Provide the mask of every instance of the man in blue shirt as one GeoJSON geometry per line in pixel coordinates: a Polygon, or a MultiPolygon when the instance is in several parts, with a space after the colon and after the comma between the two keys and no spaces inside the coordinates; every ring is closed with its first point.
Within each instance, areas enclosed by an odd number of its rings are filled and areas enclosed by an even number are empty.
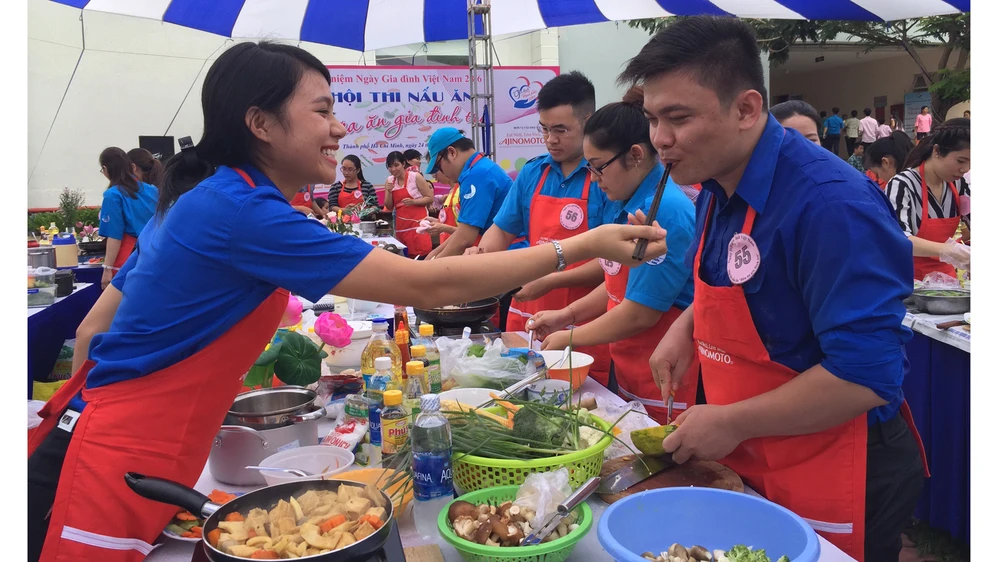
{"type": "Polygon", "coordinates": [[[844,122],[840,115],[840,108],[835,106],[832,110],[832,115],[824,121],[822,134],[821,136],[825,147],[839,157],[839,153],[841,134],[844,124],[844,122]]]}
{"type": "Polygon", "coordinates": [[[872,562],[898,560],[900,536],[914,509],[924,481],[920,447],[909,427],[900,384],[906,371],[905,345],[912,333],[901,325],[905,311],[902,301],[912,290],[912,265],[905,259],[907,242],[894,223],[889,202],[876,186],[840,160],[798,135],[790,135],[768,114],[757,40],[747,24],[732,18],[695,17],[677,22],[655,36],[621,74],[624,83],[642,83],[653,143],[678,184],[703,184],[697,204],[696,240],[688,256],[695,275],[695,301],[674,324],[655,350],[650,366],[659,385],[674,385],[698,352],[707,404],[692,407],[677,419],[679,428],[663,442],[678,463],[690,459],[719,460],[739,473],[758,492],[806,518],[819,533],[856,559],[872,562]]]}
{"type": "MultiPolygon", "coordinates": [[[[457,230],[444,242],[429,254],[427,258],[461,255],[469,248],[477,244],[480,238],[493,224],[494,218],[502,206],[513,182],[505,171],[491,160],[476,152],[474,142],[455,128],[447,127],[435,131],[428,141],[429,159],[426,174],[433,174],[440,169],[448,178],[456,178],[459,184],[458,201],[454,204],[457,209],[457,230]]],[[[511,244],[510,250],[528,246],[522,241],[511,244]]]]}

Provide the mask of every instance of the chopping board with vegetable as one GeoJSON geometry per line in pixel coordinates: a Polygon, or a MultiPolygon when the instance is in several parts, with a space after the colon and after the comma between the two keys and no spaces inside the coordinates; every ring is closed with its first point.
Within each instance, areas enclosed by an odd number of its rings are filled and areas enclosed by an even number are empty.
{"type": "MultiPolygon", "coordinates": [[[[711,461],[689,461],[689,462],[670,468],[652,476],[619,493],[613,494],[600,494],[601,499],[609,504],[634,494],[649,490],[661,488],[694,486],[720,489],[743,492],[744,488],[743,482],[735,472],[719,463],[711,461]]],[[[601,477],[605,478],[636,459],[636,455],[628,455],[605,461],[601,471],[601,477]]]]}

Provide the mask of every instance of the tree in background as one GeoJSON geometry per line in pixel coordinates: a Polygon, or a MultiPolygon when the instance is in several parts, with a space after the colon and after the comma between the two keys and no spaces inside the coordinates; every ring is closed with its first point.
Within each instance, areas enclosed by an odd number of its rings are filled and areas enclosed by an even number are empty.
{"type": "MultiPolygon", "coordinates": [[[[938,121],[942,120],[948,109],[953,105],[970,99],[970,84],[971,72],[968,66],[970,50],[970,13],[918,18],[887,22],[784,20],[750,19],[744,20],[755,30],[762,51],[767,53],[773,67],[788,61],[790,47],[795,44],[814,43],[822,44],[834,40],[857,39],[857,44],[864,47],[867,53],[879,47],[895,47],[903,49],[913,60],[928,84],[932,97],[932,109],[938,121]],[[942,55],[935,66],[928,66],[916,48],[942,46],[942,55]]],[[[652,35],[682,16],[662,18],[629,21],[629,27],[644,29],[652,35]]]]}

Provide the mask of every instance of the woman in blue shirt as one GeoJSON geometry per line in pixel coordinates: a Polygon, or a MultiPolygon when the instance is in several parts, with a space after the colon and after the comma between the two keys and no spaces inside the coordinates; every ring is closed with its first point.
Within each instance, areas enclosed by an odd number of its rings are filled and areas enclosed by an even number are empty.
{"type": "MultiPolygon", "coordinates": [[[[572,333],[572,344],[577,347],[609,344],[619,393],[627,400],[639,400],[654,419],[668,424],[668,413],[664,407],[664,395],[653,379],[649,362],[651,354],[674,321],[692,303],[693,281],[691,269],[685,265],[685,254],[694,237],[695,207],[676,183],[668,180],[658,206],[656,219],[667,231],[668,254],[630,270],[613,261],[600,260],[606,281],[587,296],[562,309],[538,312],[528,322],[528,327],[544,338],[543,349],[562,349],[571,343],[567,326],[578,325],[572,333]]],[[[612,103],[595,112],[585,124],[583,148],[589,171],[610,201],[604,216],[604,223],[626,224],[630,218],[642,220],[651,209],[657,186],[665,171],[650,141],[648,120],[641,110],[641,99],[636,103],[612,103]]],[[[673,405],[675,415],[695,403],[698,365],[695,360],[684,385],[678,389],[673,405]]]]}
{"type": "Polygon", "coordinates": [[[497,295],[576,262],[601,257],[630,263],[636,237],[650,238],[650,256],[665,254],[664,230],[654,227],[609,225],[560,242],[459,260],[417,262],[377,249],[355,237],[339,235],[293,209],[289,202],[302,186],[336,181],[338,147],[347,130],[334,116],[328,69],[309,52],[287,45],[245,42],[232,47],[218,58],[207,73],[202,92],[203,137],[168,161],[155,216],[141,233],[139,245],[81,325],[77,335],[89,343],[88,360],[42,409],[44,421],[29,443],[29,560],[76,560],[106,562],[141,562],[177,508],[138,497],[122,478],[128,472],[169,478],[191,487],[205,466],[215,435],[241,387],[242,378],[276,330],[291,290],[314,302],[329,292],[354,298],[430,308],[497,295]]]}
{"type": "Polygon", "coordinates": [[[123,150],[117,147],[108,147],[100,155],[101,172],[110,182],[104,195],[100,213],[99,234],[107,239],[102,289],[107,287],[116,273],[123,265],[135,246],[137,237],[154,213],[158,194],[156,187],[137,179],[136,168],[123,150]]]}

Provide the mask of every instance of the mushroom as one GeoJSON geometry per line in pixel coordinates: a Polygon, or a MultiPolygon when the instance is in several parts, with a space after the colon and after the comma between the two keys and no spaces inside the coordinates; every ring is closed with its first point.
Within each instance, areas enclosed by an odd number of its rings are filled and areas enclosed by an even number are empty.
{"type": "Polygon", "coordinates": [[[457,518],[464,516],[469,517],[478,517],[478,510],[476,506],[466,501],[457,501],[452,503],[448,510],[448,519],[453,525],[457,518]]]}
{"type": "Polygon", "coordinates": [[[480,526],[479,522],[468,515],[460,516],[453,521],[452,524],[456,534],[460,537],[467,540],[474,541],[476,533],[480,526]]]}
{"type": "Polygon", "coordinates": [[[712,559],[712,554],[705,548],[699,545],[694,545],[688,550],[689,558],[693,558],[697,562],[710,562],[712,559]]]}
{"type": "Polygon", "coordinates": [[[474,542],[481,544],[486,544],[489,540],[492,533],[492,527],[487,520],[486,522],[482,522],[476,532],[474,538],[474,542]]]}
{"type": "Polygon", "coordinates": [[[677,543],[672,544],[668,550],[668,554],[671,558],[671,561],[675,557],[680,558],[682,562],[686,562],[689,555],[688,550],[683,546],[677,543]]]}

